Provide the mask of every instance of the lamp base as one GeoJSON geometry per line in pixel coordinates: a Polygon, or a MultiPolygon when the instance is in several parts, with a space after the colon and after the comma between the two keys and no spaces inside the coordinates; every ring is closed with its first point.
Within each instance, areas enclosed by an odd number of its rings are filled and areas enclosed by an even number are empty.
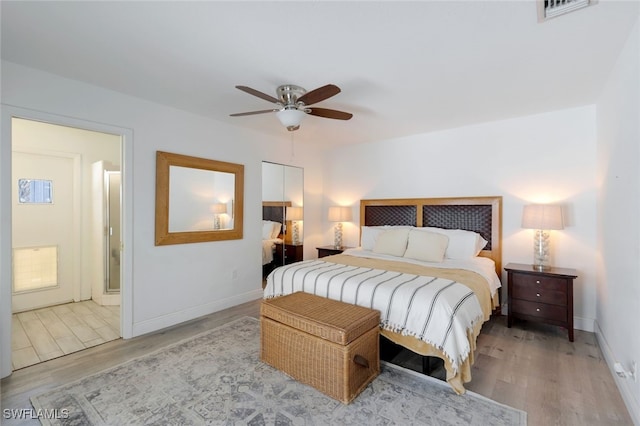
{"type": "Polygon", "coordinates": [[[337,249],[342,249],[343,246],[342,241],[342,226],[343,226],[341,222],[339,222],[335,225],[334,232],[334,248],[337,249]]]}
{"type": "Polygon", "coordinates": [[[534,270],[541,272],[552,269],[553,268],[549,265],[537,264],[533,264],[535,265],[532,265],[534,270]]]}
{"type": "Polygon", "coordinates": [[[292,242],[294,245],[298,245],[300,244],[299,233],[298,223],[297,222],[293,222],[293,229],[292,242]]]}
{"type": "Polygon", "coordinates": [[[549,235],[548,231],[544,230],[537,230],[534,234],[533,247],[534,245],[534,260],[533,264],[535,269],[541,271],[548,267],[549,267],[549,235]]]}

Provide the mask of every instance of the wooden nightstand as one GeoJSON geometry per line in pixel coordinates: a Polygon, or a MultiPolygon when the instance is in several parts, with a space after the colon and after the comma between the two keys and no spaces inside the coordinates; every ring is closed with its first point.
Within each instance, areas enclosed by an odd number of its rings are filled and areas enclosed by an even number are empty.
{"type": "Polygon", "coordinates": [[[510,263],[504,268],[508,273],[508,327],[512,326],[514,318],[542,322],[567,328],[570,342],[574,342],[573,297],[573,281],[577,276],[575,269],[550,267],[540,271],[531,265],[510,263]]]}
{"type": "Polygon", "coordinates": [[[352,247],[343,247],[339,249],[338,249],[333,246],[323,246],[321,247],[317,247],[318,253],[318,258],[326,257],[331,255],[340,254],[345,250],[352,247]]]}
{"type": "Polygon", "coordinates": [[[301,261],[303,260],[303,244],[276,243],[275,247],[276,247],[275,253],[275,257],[278,264],[289,264],[301,261]]]}

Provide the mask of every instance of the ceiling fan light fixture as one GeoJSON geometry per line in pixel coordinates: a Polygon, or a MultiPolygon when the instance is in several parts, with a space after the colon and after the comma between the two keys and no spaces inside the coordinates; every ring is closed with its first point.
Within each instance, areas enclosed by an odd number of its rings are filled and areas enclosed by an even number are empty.
{"type": "Polygon", "coordinates": [[[293,131],[299,129],[300,124],[302,120],[306,114],[305,112],[297,109],[282,109],[276,113],[276,114],[282,125],[286,127],[288,131],[293,131]]]}

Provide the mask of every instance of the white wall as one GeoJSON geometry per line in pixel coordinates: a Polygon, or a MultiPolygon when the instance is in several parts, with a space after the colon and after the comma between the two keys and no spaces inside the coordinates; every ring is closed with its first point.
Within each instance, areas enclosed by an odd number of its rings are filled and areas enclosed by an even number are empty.
{"type": "MultiPolygon", "coordinates": [[[[532,263],[532,231],[520,228],[523,205],[532,202],[551,202],[564,204],[567,222],[564,230],[553,232],[555,255],[551,260],[555,265],[577,269],[579,276],[575,282],[574,291],[576,328],[592,331],[595,317],[596,277],[596,180],[593,172],[596,164],[595,105],[508,120],[488,123],[376,143],[345,147],[326,153],[324,164],[324,212],[331,205],[354,205],[354,221],[345,225],[344,245],[358,246],[359,199],[364,198],[442,197],[455,196],[503,196],[503,265],[511,262],[532,263]]],[[[324,243],[333,241],[332,224],[324,221],[324,243]]]]}
{"type": "MultiPolygon", "coordinates": [[[[598,246],[601,254],[601,267],[597,282],[597,333],[601,347],[610,367],[618,360],[628,370],[632,362],[640,363],[640,333],[637,329],[640,319],[640,116],[640,18],[636,24],[607,82],[597,106],[598,125],[597,166],[599,188],[598,197],[598,246]]],[[[636,424],[640,424],[640,378],[636,381],[620,379],[614,375],[629,410],[636,424]]]]}
{"type": "MultiPolygon", "coordinates": [[[[299,166],[305,168],[305,191],[311,191],[304,201],[311,211],[320,209],[321,172],[316,160],[320,156],[313,147],[298,145],[293,156],[290,136],[283,127],[282,140],[270,140],[261,135],[203,117],[7,62],[2,62],[2,79],[3,126],[6,122],[7,105],[33,111],[33,115],[49,114],[63,120],[83,121],[89,128],[111,126],[124,129],[132,138],[125,142],[125,152],[130,151],[123,164],[123,186],[131,189],[133,194],[123,194],[125,200],[130,196],[131,210],[123,225],[132,235],[132,243],[125,246],[123,261],[131,260],[130,301],[123,300],[123,306],[130,302],[129,324],[123,324],[123,330],[128,326],[132,335],[139,335],[247,301],[261,297],[261,165],[263,160],[299,166]],[[155,177],[155,154],[158,150],[245,164],[244,239],[238,240],[154,247],[155,177]]],[[[0,271],[2,314],[1,329],[2,375],[9,374],[10,318],[4,308],[10,295],[6,288],[10,270],[10,247],[6,237],[10,235],[10,219],[4,208],[10,201],[7,173],[10,163],[10,138],[3,129],[0,153],[0,204],[3,208],[0,227],[0,271]]],[[[320,222],[305,225],[308,240],[310,235],[321,235],[320,222]]],[[[315,251],[310,244],[304,251],[315,251]]]]}

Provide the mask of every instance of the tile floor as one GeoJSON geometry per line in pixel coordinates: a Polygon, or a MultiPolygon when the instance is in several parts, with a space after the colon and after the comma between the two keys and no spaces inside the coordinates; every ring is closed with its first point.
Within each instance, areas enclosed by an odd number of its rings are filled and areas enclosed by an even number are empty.
{"type": "Polygon", "coordinates": [[[120,338],[120,306],[101,306],[90,300],[86,301],[61,305],[14,314],[12,324],[12,364],[13,370],[19,369],[120,338]]]}

